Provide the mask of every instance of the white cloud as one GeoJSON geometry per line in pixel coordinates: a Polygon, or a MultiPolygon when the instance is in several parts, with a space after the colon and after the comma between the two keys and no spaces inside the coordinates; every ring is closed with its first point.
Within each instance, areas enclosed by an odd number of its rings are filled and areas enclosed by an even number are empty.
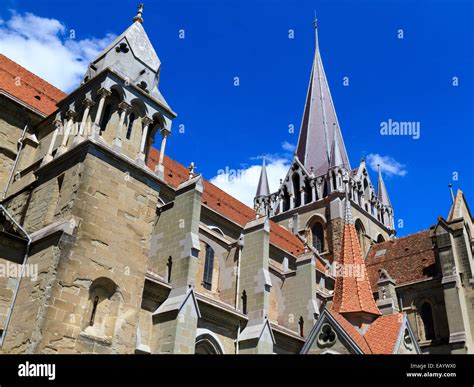
{"type": "Polygon", "coordinates": [[[366,159],[367,163],[373,171],[378,171],[378,165],[380,165],[381,172],[389,176],[404,176],[408,173],[405,168],[406,166],[400,163],[393,158],[389,156],[382,156],[378,154],[369,154],[366,159]]]}
{"type": "MultiPolygon", "coordinates": [[[[243,169],[233,169],[226,167],[218,171],[216,176],[210,179],[210,182],[214,184],[229,194],[235,197],[247,205],[253,208],[253,199],[255,195],[261,171],[261,162],[257,165],[252,165],[243,169]]],[[[266,168],[271,192],[275,192],[279,187],[279,183],[280,179],[284,178],[290,166],[289,160],[284,158],[277,158],[270,156],[266,156],[266,168]]]]}
{"type": "Polygon", "coordinates": [[[71,30],[67,30],[65,25],[58,20],[40,17],[31,13],[19,14],[13,13],[10,19],[0,23],[0,52],[37,75],[43,78],[58,88],[68,92],[78,85],[83,76],[90,61],[116,37],[111,33],[102,38],[96,38],[77,40],[73,38],[76,32],[71,30]]]}
{"type": "Polygon", "coordinates": [[[295,145],[286,141],[285,140],[282,144],[282,149],[285,151],[292,153],[295,151],[296,147],[295,145]]]}

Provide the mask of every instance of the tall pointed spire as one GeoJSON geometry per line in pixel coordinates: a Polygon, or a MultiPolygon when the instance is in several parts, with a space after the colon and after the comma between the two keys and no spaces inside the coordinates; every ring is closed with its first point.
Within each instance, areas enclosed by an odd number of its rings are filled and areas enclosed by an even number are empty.
{"type": "Polygon", "coordinates": [[[389,198],[388,193],[383,180],[381,172],[380,165],[378,165],[378,185],[377,196],[381,203],[385,205],[386,206],[392,207],[391,202],[389,198]]]}
{"type": "MultiPolygon", "coordinates": [[[[357,233],[352,218],[352,214],[349,196],[346,189],[345,208],[345,221],[342,239],[341,254],[338,263],[339,270],[336,279],[334,294],[332,305],[332,309],[346,317],[366,315],[375,317],[381,314],[375,302],[362,255],[357,233]]],[[[345,183],[347,187],[347,179],[345,183]]]]}
{"type": "Polygon", "coordinates": [[[256,197],[264,196],[268,196],[270,193],[267,174],[266,169],[265,157],[264,157],[260,176],[256,193],[256,197]]]}
{"type": "Polygon", "coordinates": [[[318,26],[318,22],[316,18],[314,22],[315,34],[315,49],[312,69],[302,121],[296,154],[299,159],[304,165],[308,171],[313,167],[315,176],[321,175],[326,173],[330,166],[331,158],[331,146],[334,138],[341,153],[342,163],[350,169],[350,166],[330,92],[328,82],[324,70],[319,49],[318,26]]]}

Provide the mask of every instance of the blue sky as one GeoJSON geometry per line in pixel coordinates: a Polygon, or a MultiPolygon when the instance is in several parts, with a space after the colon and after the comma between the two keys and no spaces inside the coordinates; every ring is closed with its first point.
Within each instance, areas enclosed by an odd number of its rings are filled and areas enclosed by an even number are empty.
{"type": "MultiPolygon", "coordinates": [[[[167,145],[167,154],[187,166],[193,160],[206,179],[213,179],[222,169],[248,172],[251,177],[244,183],[237,181],[223,186],[247,202],[252,196],[262,155],[269,155],[271,167],[271,188],[275,189],[291,158],[291,144],[296,144],[311,67],[314,47],[313,15],[315,9],[319,20],[320,50],[352,167],[356,167],[362,157],[379,157],[387,163],[385,178],[397,220],[402,219],[404,227],[397,230],[400,236],[429,227],[439,215],[446,216],[450,206],[449,183],[465,192],[468,200],[474,200],[472,147],[474,123],[473,95],[474,3],[467,1],[301,1],[278,0],[228,1],[206,0],[145,1],[144,26],[162,62],[160,89],[178,115],[173,124],[173,134],[167,145]],[[408,136],[380,136],[380,124],[386,120],[420,122],[420,139],[408,136]],[[289,133],[289,125],[295,125],[295,134],[289,133]],[[180,40],[179,30],[184,30],[185,38],[180,40]],[[294,39],[289,39],[289,30],[294,30],[294,39]],[[349,78],[349,86],[343,84],[344,76],[349,78]],[[239,77],[239,86],[234,85],[234,77],[239,77]],[[453,86],[453,77],[457,77],[458,86],[453,86]],[[184,124],[184,134],[177,131],[184,124]]],[[[92,54],[109,40],[129,26],[136,11],[137,1],[32,1],[4,0],[0,6],[0,51],[60,87],[71,88],[92,54]],[[57,21],[47,23],[57,41],[30,35],[23,39],[38,39],[37,56],[25,51],[23,44],[7,45],[4,39],[11,39],[15,32],[9,23],[15,15],[24,19],[27,13],[57,21]],[[63,65],[57,71],[53,66],[62,60],[63,65]]],[[[372,182],[376,185],[376,173],[371,171],[372,182]]]]}

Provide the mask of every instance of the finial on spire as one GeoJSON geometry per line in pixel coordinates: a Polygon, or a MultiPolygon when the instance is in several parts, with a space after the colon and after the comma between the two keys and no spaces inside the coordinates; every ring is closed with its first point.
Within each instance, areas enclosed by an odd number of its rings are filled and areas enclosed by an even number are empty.
{"type": "Polygon", "coordinates": [[[455,202],[455,198],[454,193],[452,188],[452,184],[451,183],[447,186],[449,187],[452,200],[453,204],[455,202]]]}
{"type": "Polygon", "coordinates": [[[137,15],[133,18],[133,21],[136,22],[138,21],[139,23],[143,24],[143,16],[142,18],[144,6],[143,3],[140,3],[138,7],[137,15]]]}
{"type": "Polygon", "coordinates": [[[314,16],[313,25],[316,30],[318,27],[318,20],[316,14],[316,10],[314,10],[314,16]]]}
{"type": "Polygon", "coordinates": [[[195,162],[191,162],[188,168],[189,170],[189,180],[193,178],[194,176],[194,172],[196,168],[195,164],[193,163],[195,162]]]}

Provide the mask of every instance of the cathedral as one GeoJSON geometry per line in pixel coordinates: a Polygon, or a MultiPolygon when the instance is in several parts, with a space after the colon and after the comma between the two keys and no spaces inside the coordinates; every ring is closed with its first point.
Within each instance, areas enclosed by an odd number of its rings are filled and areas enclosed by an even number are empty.
{"type": "Polygon", "coordinates": [[[0,352],[6,354],[341,354],[474,353],[473,221],[464,193],[457,191],[447,217],[439,217],[429,229],[400,238],[395,237],[394,211],[380,170],[374,187],[364,160],[351,167],[321,58],[317,25],[315,51],[304,109],[297,147],[290,167],[276,192],[270,192],[264,161],[252,209],[198,175],[193,165],[187,167],[167,156],[173,120],[177,115],[160,91],[161,62],[144,29],[142,5],[130,26],[90,62],[80,85],[68,95],[6,57],[0,54],[0,352]]]}

